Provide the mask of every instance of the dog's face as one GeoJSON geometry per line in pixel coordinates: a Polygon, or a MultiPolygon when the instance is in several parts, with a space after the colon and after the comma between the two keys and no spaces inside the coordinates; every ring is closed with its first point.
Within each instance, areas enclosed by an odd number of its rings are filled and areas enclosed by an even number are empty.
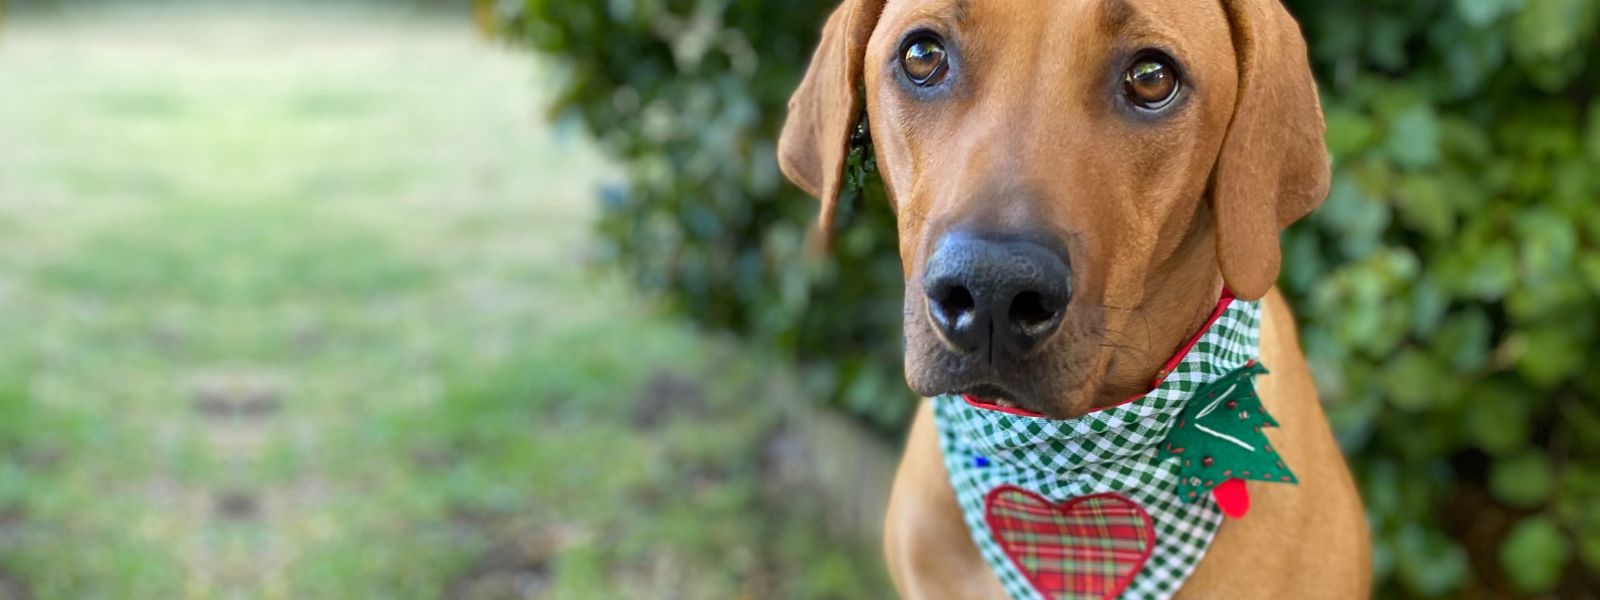
{"type": "Polygon", "coordinates": [[[824,227],[829,222],[846,141],[864,100],[881,174],[896,209],[906,286],[906,371],[909,385],[922,396],[957,392],[1053,417],[1075,416],[1143,392],[1169,356],[1204,322],[1224,285],[1247,300],[1265,295],[1278,271],[1277,231],[1313,208],[1326,192],[1327,170],[1320,111],[1297,27],[1273,0],[1075,0],[1042,4],[1017,0],[850,0],[831,19],[805,82],[796,93],[780,145],[780,161],[789,177],[824,200],[824,227]]]}

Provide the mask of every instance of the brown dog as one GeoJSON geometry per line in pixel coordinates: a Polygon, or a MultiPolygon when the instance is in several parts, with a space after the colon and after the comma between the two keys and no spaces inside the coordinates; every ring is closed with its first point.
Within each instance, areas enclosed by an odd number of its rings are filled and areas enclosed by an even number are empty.
{"type": "MultiPolygon", "coordinates": [[[[896,211],[905,281],[906,376],[921,396],[964,393],[1057,418],[1075,417],[1145,392],[1158,369],[1205,321],[1225,287],[1242,299],[1264,299],[1260,360],[1272,370],[1257,383],[1266,408],[1282,423],[1270,439],[1301,477],[1298,485],[1250,484],[1256,507],[1245,519],[1227,521],[1180,596],[1206,598],[1351,598],[1369,594],[1369,543],[1360,500],[1319,404],[1287,307],[1275,289],[1281,229],[1310,212],[1326,194],[1329,176],[1321,112],[1298,26],[1276,0],[847,0],[829,19],[806,77],[793,97],[778,151],[784,174],[823,202],[821,227],[829,227],[852,131],[865,109],[880,171],[896,211]],[[952,282],[946,274],[989,264],[995,276],[952,282]]],[[[917,413],[890,501],[884,541],[892,577],[908,598],[995,598],[1004,594],[967,533],[942,459],[928,402],[917,413]]]]}

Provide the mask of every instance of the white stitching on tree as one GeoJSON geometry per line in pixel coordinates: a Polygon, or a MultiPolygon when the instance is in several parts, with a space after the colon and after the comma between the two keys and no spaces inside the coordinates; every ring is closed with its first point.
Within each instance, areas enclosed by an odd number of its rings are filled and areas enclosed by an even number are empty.
{"type": "Polygon", "coordinates": [[[1253,453],[1256,449],[1251,445],[1233,436],[1216,431],[1199,423],[1199,419],[1203,418],[1209,414],[1238,387],[1236,383],[1222,393],[1209,405],[1199,413],[1196,417],[1195,427],[1202,431],[1240,446],[1253,453]]]}

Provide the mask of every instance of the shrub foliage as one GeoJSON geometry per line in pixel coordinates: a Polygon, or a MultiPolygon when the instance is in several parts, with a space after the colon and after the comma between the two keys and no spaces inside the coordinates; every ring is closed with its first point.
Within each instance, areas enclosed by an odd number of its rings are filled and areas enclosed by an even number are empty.
{"type": "Polygon", "coordinates": [[[1395,586],[1417,595],[1436,596],[1459,590],[1580,595],[1600,588],[1600,371],[1591,368],[1600,355],[1600,109],[1594,83],[1600,74],[1600,3],[1589,0],[1510,0],[1334,3],[1294,0],[1289,7],[1302,21],[1322,90],[1336,170],[1333,190],[1323,207],[1286,237],[1284,286],[1297,303],[1306,348],[1362,485],[1378,544],[1377,570],[1395,586]]]}
{"type": "MultiPolygon", "coordinates": [[[[1301,315],[1302,337],[1336,429],[1364,491],[1376,544],[1375,567],[1384,596],[1435,597],[1462,594],[1577,596],[1600,588],[1600,373],[1600,147],[1600,0],[1444,0],[1341,2],[1287,1],[1304,28],[1323,93],[1336,178],[1325,205],[1284,237],[1287,267],[1281,283],[1301,315]]],[[[825,258],[808,257],[803,244],[816,204],[782,180],[772,155],[788,95],[803,71],[830,2],[787,3],[756,0],[510,0],[479,5],[482,22],[505,37],[555,57],[563,77],[554,115],[579,120],[626,169],[626,183],[603,192],[602,253],[699,322],[790,353],[805,365],[817,393],[887,432],[896,429],[912,407],[900,381],[900,274],[892,218],[879,198],[848,200],[836,252],[825,258]]]]}

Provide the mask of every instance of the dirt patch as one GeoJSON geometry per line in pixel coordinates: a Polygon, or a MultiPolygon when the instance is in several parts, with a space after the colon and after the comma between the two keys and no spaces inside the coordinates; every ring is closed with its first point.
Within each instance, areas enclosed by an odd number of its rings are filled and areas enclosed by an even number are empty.
{"type": "Polygon", "coordinates": [[[254,494],[237,491],[228,491],[217,494],[214,504],[214,513],[219,520],[226,521],[241,521],[257,519],[260,515],[261,509],[259,498],[254,494]]]}
{"type": "Polygon", "coordinates": [[[551,564],[557,550],[556,545],[548,536],[531,536],[527,539],[521,539],[499,545],[485,553],[467,572],[447,589],[444,597],[449,600],[504,600],[538,598],[543,597],[550,584],[551,564]]]}
{"type": "Polygon", "coordinates": [[[652,375],[643,386],[635,402],[632,423],[637,428],[645,430],[657,428],[671,418],[704,415],[709,409],[705,388],[701,383],[679,374],[660,370],[652,375]]]}
{"type": "Polygon", "coordinates": [[[31,591],[27,585],[7,571],[0,570],[0,600],[28,600],[33,597],[31,591]]]}
{"type": "Polygon", "coordinates": [[[197,413],[208,418],[232,420],[256,420],[273,416],[281,410],[282,394],[276,382],[264,377],[231,376],[209,378],[196,384],[193,394],[192,408],[197,413]]]}

